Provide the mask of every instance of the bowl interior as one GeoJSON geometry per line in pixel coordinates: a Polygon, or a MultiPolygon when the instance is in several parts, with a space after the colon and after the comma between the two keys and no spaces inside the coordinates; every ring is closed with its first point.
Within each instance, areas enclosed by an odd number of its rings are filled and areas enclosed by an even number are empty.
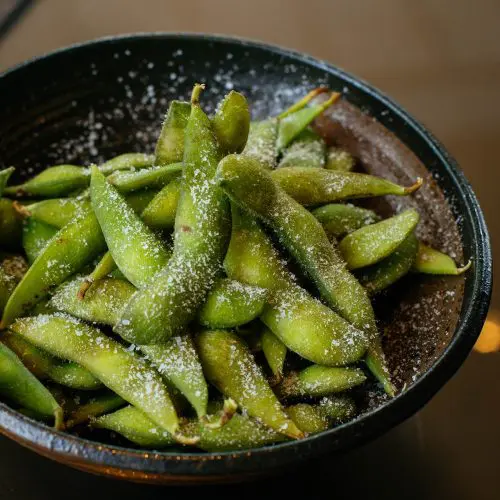
{"type": "MultiPolygon", "coordinates": [[[[461,264],[474,257],[474,266],[466,277],[432,277],[409,275],[376,301],[376,310],[395,384],[406,391],[393,401],[387,401],[375,385],[359,397],[363,417],[326,433],[328,444],[316,445],[319,436],[301,442],[303,452],[317,448],[343,448],[364,433],[373,435],[413,412],[425,402],[459,366],[480,330],[487,306],[490,288],[488,241],[479,207],[468,184],[453,166],[453,162],[427,132],[390,101],[366,85],[332,67],[304,56],[251,43],[206,37],[163,35],[111,39],[62,51],[12,71],[0,78],[0,166],[16,165],[19,178],[29,176],[50,165],[64,163],[89,165],[129,151],[152,152],[169,100],[188,99],[194,81],[208,84],[201,101],[208,112],[212,112],[218,100],[230,89],[242,91],[249,98],[254,118],[275,114],[313,88],[323,84],[343,92],[346,99],[316,124],[332,143],[337,143],[354,153],[364,170],[404,184],[411,184],[418,177],[425,178],[425,185],[415,196],[404,198],[389,197],[368,203],[384,215],[409,206],[417,207],[421,215],[418,233],[422,240],[450,254],[461,264]]],[[[100,433],[93,438],[110,443],[109,436],[100,433]]],[[[168,451],[155,456],[169,457],[168,451]]]]}

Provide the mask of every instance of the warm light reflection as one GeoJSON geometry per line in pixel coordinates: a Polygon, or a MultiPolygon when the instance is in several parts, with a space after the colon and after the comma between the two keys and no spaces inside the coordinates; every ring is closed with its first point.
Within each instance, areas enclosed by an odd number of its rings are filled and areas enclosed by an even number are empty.
{"type": "Polygon", "coordinates": [[[500,351],[500,311],[490,311],[487,318],[481,333],[474,347],[474,351],[481,353],[491,353],[500,351]]]}

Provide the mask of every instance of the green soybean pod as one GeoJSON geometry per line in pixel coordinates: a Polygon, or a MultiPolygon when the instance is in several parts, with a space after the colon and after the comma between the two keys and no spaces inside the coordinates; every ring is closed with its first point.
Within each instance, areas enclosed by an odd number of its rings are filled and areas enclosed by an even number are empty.
{"type": "Polygon", "coordinates": [[[278,155],[276,144],[278,133],[278,120],[275,118],[269,118],[265,120],[256,122],[251,122],[249,132],[248,139],[245,147],[243,153],[249,156],[256,158],[268,169],[275,169],[278,155]]]}
{"type": "Polygon", "coordinates": [[[141,344],[162,343],[173,335],[182,332],[189,322],[193,320],[220,272],[229,230],[228,204],[226,198],[212,180],[222,153],[214,135],[212,124],[199,105],[199,94],[204,86],[196,85],[193,91],[190,117],[185,132],[183,186],[176,217],[173,255],[168,264],[158,273],[148,289],[138,290],[127,305],[120,321],[115,327],[116,332],[129,341],[141,344]]]}
{"type": "Polygon", "coordinates": [[[393,253],[378,263],[361,269],[357,274],[358,279],[367,290],[370,295],[375,295],[388,287],[407,274],[411,269],[415,261],[417,255],[419,243],[413,231],[396,249],[393,253]]]}
{"type": "Polygon", "coordinates": [[[138,153],[126,153],[115,157],[103,163],[98,167],[101,173],[108,175],[116,171],[125,170],[142,169],[153,165],[155,159],[153,155],[138,153]]]}
{"type": "Polygon", "coordinates": [[[53,198],[36,202],[25,207],[31,218],[43,223],[59,228],[61,228],[76,217],[82,216],[86,212],[90,211],[90,204],[89,200],[81,198],[53,198]]]}
{"type": "Polygon", "coordinates": [[[57,383],[74,389],[85,390],[94,390],[102,386],[101,382],[86,369],[75,363],[69,362],[53,357],[48,353],[31,344],[20,336],[11,333],[7,331],[2,334],[2,342],[10,348],[22,361],[25,366],[39,379],[50,379],[57,383]]]}
{"type": "Polygon", "coordinates": [[[457,267],[457,266],[451,257],[422,243],[420,243],[415,261],[413,265],[413,271],[426,274],[443,275],[460,275],[469,269],[472,263],[470,260],[464,267],[457,267]]]}
{"type": "Polygon", "coordinates": [[[20,249],[22,236],[22,218],[13,206],[13,202],[11,200],[4,198],[0,198],[0,248],[5,250],[16,251],[20,249]]]}
{"type": "Polygon", "coordinates": [[[53,315],[44,315],[19,319],[11,326],[11,330],[32,343],[54,355],[77,363],[85,367],[105,385],[128,402],[136,406],[143,411],[158,425],[175,435],[179,429],[179,421],[167,389],[158,373],[143,361],[134,353],[96,329],[76,319],[64,314],[57,313],[53,315]]]}
{"type": "Polygon", "coordinates": [[[354,401],[351,397],[344,395],[340,395],[330,395],[322,398],[317,406],[318,410],[328,419],[330,423],[341,423],[349,420],[355,416],[356,412],[356,405],[354,401]]]}
{"type": "Polygon", "coordinates": [[[105,249],[105,242],[98,222],[94,214],[90,212],[84,216],[77,218],[59,230],[43,249],[27,272],[10,297],[3,314],[0,329],[9,326],[15,318],[21,316],[48,295],[50,289],[60,284],[70,276],[79,271],[90,261],[105,249]]]}
{"type": "Polygon", "coordinates": [[[176,163],[163,166],[156,166],[149,168],[136,171],[117,171],[107,178],[109,182],[121,193],[128,193],[141,190],[148,189],[162,188],[174,179],[180,176],[182,172],[182,163],[176,163]]]}
{"type": "Polygon", "coordinates": [[[10,177],[15,170],[15,168],[13,167],[8,167],[8,168],[1,170],[0,171],[0,197],[2,196],[5,188],[10,177]]]}
{"type": "Polygon", "coordinates": [[[287,352],[287,348],[283,342],[267,328],[264,329],[261,334],[262,350],[273,375],[278,383],[282,379],[283,375],[284,364],[287,352]]]}
{"type": "Polygon", "coordinates": [[[23,197],[39,197],[54,198],[66,195],[81,188],[88,186],[89,178],[89,170],[83,167],[72,165],[59,165],[57,166],[49,167],[39,174],[22,184],[5,188],[4,193],[10,196],[23,197]]]}
{"type": "Polygon", "coordinates": [[[162,128],[160,135],[156,144],[154,164],[160,166],[168,165],[183,160],[185,129],[187,124],[191,109],[190,103],[176,100],[172,100],[170,104],[162,128]]]}
{"type": "Polygon", "coordinates": [[[403,241],[413,232],[419,220],[419,215],[417,211],[413,209],[408,209],[397,215],[371,225],[365,226],[345,236],[339,244],[338,248],[344,260],[345,260],[349,269],[356,269],[372,265],[387,257],[400,246],[403,241]]]}
{"type": "Polygon", "coordinates": [[[329,423],[327,418],[319,409],[312,405],[304,403],[300,403],[286,407],[287,413],[290,417],[302,431],[308,434],[315,434],[327,430],[329,427],[329,423]]]}
{"type": "Polygon", "coordinates": [[[326,155],[326,161],[325,168],[329,170],[333,170],[345,172],[349,172],[354,169],[355,164],[355,160],[353,156],[346,151],[336,147],[332,146],[328,148],[326,155]]]}
{"type": "Polygon", "coordinates": [[[55,227],[34,219],[28,218],[23,227],[22,240],[22,245],[29,263],[32,264],[48,243],[59,230],[55,227]]]}
{"type": "Polygon", "coordinates": [[[232,332],[221,330],[206,330],[197,335],[196,342],[204,371],[207,378],[213,384],[225,395],[233,399],[253,417],[257,418],[271,428],[292,438],[300,438],[304,435],[287,416],[245,344],[232,332]]]}
{"type": "Polygon", "coordinates": [[[273,180],[278,183],[285,192],[299,203],[306,206],[316,206],[351,199],[388,195],[404,196],[414,192],[422,185],[422,179],[418,179],[415,184],[409,187],[403,187],[381,178],[366,174],[350,172],[346,172],[315,168],[295,167],[288,167],[278,169],[272,172],[273,180]]]}
{"type": "Polygon", "coordinates": [[[145,224],[152,229],[170,230],[174,227],[177,208],[179,202],[182,182],[180,178],[173,180],[168,184],[158,193],[154,197],[142,212],[141,217],[145,224]]]}
{"type": "Polygon", "coordinates": [[[26,368],[15,354],[9,349],[4,344],[0,343],[0,393],[21,406],[30,410],[43,417],[55,417],[55,428],[61,428],[63,421],[63,410],[45,386],[26,368]]]}
{"type": "Polygon", "coordinates": [[[320,207],[311,212],[322,225],[325,232],[330,238],[338,239],[356,230],[379,221],[380,217],[373,211],[350,204],[335,204],[331,203],[320,207]]]}
{"type": "Polygon", "coordinates": [[[94,419],[99,416],[115,410],[126,405],[127,404],[125,400],[116,394],[112,393],[106,393],[108,394],[99,395],[90,399],[90,400],[83,404],[78,406],[69,413],[65,423],[65,428],[70,429],[75,426],[84,423],[90,422],[94,419]]]}
{"type": "Polygon", "coordinates": [[[324,168],[325,164],[326,146],[324,141],[320,136],[310,129],[306,127],[297,137],[283,152],[281,159],[278,164],[278,168],[287,167],[305,167],[324,168]]]}
{"type": "Polygon", "coordinates": [[[337,367],[329,367],[318,365],[313,365],[299,372],[293,372],[286,376],[280,384],[275,389],[280,398],[284,398],[304,396],[322,396],[350,389],[365,382],[366,378],[362,370],[357,368],[337,367]]]}
{"type": "Polygon", "coordinates": [[[95,167],[92,169],[91,186],[91,195],[92,207],[97,218],[110,252],[118,268],[135,286],[140,288],[146,286],[155,274],[166,265],[171,254],[159,239],[141,220],[125,200],[95,167]]]}
{"type": "Polygon", "coordinates": [[[231,328],[245,324],[258,317],[262,312],[265,305],[267,294],[266,290],[262,288],[245,284],[231,279],[220,279],[208,294],[205,302],[198,313],[198,320],[200,324],[212,328],[231,328]]]}
{"type": "Polygon", "coordinates": [[[220,145],[225,153],[240,153],[244,148],[248,139],[250,123],[250,112],[248,103],[245,97],[241,93],[231,90],[223,99],[219,104],[213,119],[214,130],[217,136],[220,145]]]}

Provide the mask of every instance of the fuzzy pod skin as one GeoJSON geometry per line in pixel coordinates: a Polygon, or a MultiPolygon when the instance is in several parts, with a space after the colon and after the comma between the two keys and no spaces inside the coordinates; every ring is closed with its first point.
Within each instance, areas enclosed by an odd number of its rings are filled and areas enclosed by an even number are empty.
{"type": "Polygon", "coordinates": [[[151,167],[154,163],[155,159],[153,155],[138,153],[126,153],[115,157],[103,163],[98,167],[100,172],[107,176],[116,171],[141,169],[151,167]]]}
{"type": "Polygon", "coordinates": [[[28,370],[14,353],[4,344],[0,343],[0,393],[24,408],[26,408],[43,417],[55,417],[55,428],[61,428],[63,419],[63,410],[45,386],[28,370]]]}
{"type": "Polygon", "coordinates": [[[352,155],[351,156],[348,152],[334,146],[328,148],[326,155],[326,161],[325,168],[329,170],[333,170],[345,172],[349,172],[353,170],[356,162],[352,155]]]}
{"type": "Polygon", "coordinates": [[[408,209],[399,214],[371,225],[365,226],[345,236],[339,244],[338,248],[349,269],[356,269],[376,264],[393,253],[414,230],[419,220],[419,215],[416,210],[408,209]]]}
{"type": "Polygon", "coordinates": [[[304,403],[300,403],[286,407],[287,413],[290,417],[302,431],[308,434],[315,434],[326,430],[329,428],[329,424],[328,420],[315,406],[304,403]]]}
{"type": "Polygon", "coordinates": [[[325,163],[326,146],[323,139],[316,133],[309,129],[305,129],[283,152],[281,159],[278,164],[278,168],[287,167],[302,167],[325,168],[325,163]]]}
{"type": "Polygon", "coordinates": [[[232,237],[224,263],[226,272],[231,278],[268,289],[269,297],[260,319],[290,350],[315,363],[331,366],[343,365],[358,361],[366,351],[367,337],[365,333],[357,329],[321,302],[313,297],[298,285],[269,240],[256,221],[233,205],[232,237]]]}
{"type": "Polygon", "coordinates": [[[90,200],[77,197],[78,198],[53,198],[30,204],[26,208],[31,218],[39,222],[45,223],[60,229],[74,218],[79,217],[91,209],[90,200]]]}
{"type": "Polygon", "coordinates": [[[142,212],[141,217],[145,224],[152,229],[170,230],[174,227],[177,208],[179,202],[182,182],[180,178],[173,180],[162,189],[149,203],[142,212]]]}
{"type": "Polygon", "coordinates": [[[213,180],[216,168],[222,154],[209,119],[199,106],[198,98],[203,86],[195,86],[192,98],[191,112],[185,131],[184,166],[182,190],[176,216],[173,254],[167,266],[160,271],[147,289],[140,290],[132,297],[115,329],[125,339],[138,344],[162,343],[172,336],[184,331],[189,322],[193,320],[220,272],[227,244],[229,229],[229,213],[227,200],[213,180]]]}
{"type": "Polygon", "coordinates": [[[228,331],[220,330],[207,330],[197,334],[196,343],[205,374],[209,381],[217,387],[224,395],[233,399],[253,417],[257,418],[266,425],[278,432],[293,438],[300,438],[304,435],[287,416],[245,344],[237,335],[228,331]]]}
{"type": "Polygon", "coordinates": [[[249,133],[250,123],[250,112],[248,102],[244,96],[240,93],[235,91],[230,91],[219,104],[213,119],[214,130],[217,136],[220,145],[225,153],[240,153],[246,145],[249,133]]]}
{"type": "Polygon", "coordinates": [[[284,365],[287,352],[287,346],[267,328],[264,328],[261,335],[262,350],[273,375],[277,381],[281,380],[283,376],[284,365]]]}
{"type": "Polygon", "coordinates": [[[69,413],[65,423],[65,428],[69,429],[77,425],[90,422],[97,417],[120,408],[127,404],[125,400],[119,396],[113,393],[108,393],[110,394],[99,395],[90,399],[89,401],[82,405],[78,406],[69,413]]]}
{"type": "Polygon", "coordinates": [[[276,143],[278,135],[278,122],[276,118],[269,118],[265,120],[251,123],[247,142],[243,152],[244,154],[255,158],[259,160],[265,168],[270,170],[276,168],[278,153],[276,143]]]}
{"type": "Polygon", "coordinates": [[[415,272],[434,275],[460,275],[469,269],[471,265],[471,261],[463,267],[457,267],[452,258],[445,254],[419,242],[418,252],[412,269],[415,272]]]}
{"type": "Polygon", "coordinates": [[[182,163],[179,162],[159,167],[155,166],[147,169],[143,169],[136,171],[117,171],[108,177],[108,181],[121,193],[126,194],[136,191],[148,189],[161,189],[173,180],[182,175],[182,163]]]}
{"type": "Polygon", "coordinates": [[[304,206],[317,206],[345,200],[387,195],[405,196],[415,191],[420,187],[422,180],[420,179],[412,186],[406,188],[393,183],[382,178],[360,173],[336,171],[324,169],[301,167],[287,167],[275,170],[272,174],[273,179],[292,198],[304,206]]]}
{"type": "Polygon", "coordinates": [[[31,265],[58,231],[56,227],[46,224],[35,219],[29,218],[23,226],[22,237],[22,245],[29,264],[31,265]]]}
{"type": "Polygon", "coordinates": [[[11,326],[11,330],[35,345],[46,350],[51,354],[77,363],[86,368],[106,386],[125,400],[141,409],[159,426],[175,434],[179,427],[179,421],[167,389],[160,375],[133,352],[127,350],[121,345],[98,330],[68,315],[57,313],[55,314],[19,319],[11,326]]]}

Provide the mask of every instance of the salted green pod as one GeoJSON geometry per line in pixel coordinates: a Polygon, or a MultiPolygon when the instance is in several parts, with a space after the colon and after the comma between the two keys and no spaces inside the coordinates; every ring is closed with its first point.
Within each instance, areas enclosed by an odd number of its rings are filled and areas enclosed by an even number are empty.
{"type": "Polygon", "coordinates": [[[187,324],[193,320],[220,271],[227,243],[229,228],[229,217],[227,200],[213,180],[216,168],[222,152],[215,138],[211,122],[199,105],[199,95],[203,87],[197,84],[193,91],[190,117],[187,124],[185,134],[183,185],[176,216],[173,254],[167,266],[158,273],[148,289],[140,290],[132,297],[115,329],[123,338],[135,343],[146,344],[165,342],[169,337],[185,330],[187,324]]]}
{"type": "Polygon", "coordinates": [[[27,312],[37,303],[47,296],[51,288],[59,285],[70,276],[78,272],[89,262],[105,249],[105,241],[95,215],[91,212],[86,215],[76,219],[59,230],[43,249],[27,272],[10,297],[3,314],[0,329],[8,326],[16,318],[27,312]]]}
{"type": "Polygon", "coordinates": [[[297,137],[283,152],[281,159],[278,164],[278,168],[287,167],[308,167],[323,168],[325,164],[326,146],[324,141],[320,136],[310,129],[304,129],[297,137]]]}
{"type": "Polygon", "coordinates": [[[267,362],[276,381],[280,381],[282,379],[283,375],[284,364],[287,352],[287,348],[283,342],[267,328],[264,328],[261,334],[262,349],[267,362]]]}
{"type": "Polygon", "coordinates": [[[21,246],[22,230],[22,218],[14,207],[11,200],[4,198],[0,198],[0,249],[15,251],[19,250],[21,246]]]}
{"type": "Polygon", "coordinates": [[[10,177],[15,170],[15,168],[13,167],[9,167],[0,171],[0,197],[2,196],[5,188],[10,177]]]}
{"type": "Polygon", "coordinates": [[[158,370],[163,375],[173,384],[177,387],[188,400],[196,411],[198,417],[201,418],[205,416],[207,411],[208,395],[208,389],[199,358],[190,335],[184,334],[185,335],[172,337],[167,343],[147,346],[141,346],[141,350],[158,370]]]}
{"type": "Polygon", "coordinates": [[[217,387],[224,395],[233,399],[253,417],[257,418],[271,428],[292,438],[300,438],[304,435],[287,416],[245,344],[237,335],[228,331],[220,330],[207,330],[197,334],[196,343],[205,374],[209,381],[217,387]]]}
{"type": "Polygon", "coordinates": [[[30,410],[43,417],[55,417],[55,428],[61,428],[63,420],[63,410],[45,386],[39,381],[35,377],[22,363],[16,355],[8,348],[4,344],[0,343],[0,394],[8,398],[21,406],[30,410]]]}
{"type": "Polygon", "coordinates": [[[39,197],[54,198],[66,195],[81,188],[88,186],[90,173],[88,169],[83,167],[72,165],[57,165],[59,166],[49,167],[39,174],[22,184],[8,187],[4,189],[4,194],[21,198],[24,197],[39,197]]]}
{"type": "Polygon", "coordinates": [[[152,155],[140,153],[126,153],[115,157],[99,165],[100,172],[107,176],[115,171],[124,170],[142,169],[147,167],[151,167],[154,163],[154,156],[152,155]]]}
{"type": "Polygon", "coordinates": [[[230,279],[220,279],[208,294],[205,302],[198,313],[198,321],[203,325],[212,328],[231,328],[245,324],[258,317],[262,312],[265,305],[267,294],[266,290],[262,288],[249,285],[230,279]]]}
{"type": "Polygon", "coordinates": [[[413,265],[413,271],[426,274],[443,275],[460,275],[469,269],[472,263],[470,260],[464,267],[457,267],[452,258],[447,255],[424,244],[420,243],[415,261],[413,265]]]}
{"type": "Polygon", "coordinates": [[[231,90],[223,99],[219,104],[213,119],[213,126],[220,145],[225,153],[240,153],[246,145],[249,133],[250,121],[250,112],[247,99],[241,93],[231,90]]]}
{"type": "Polygon", "coordinates": [[[405,188],[384,179],[366,174],[302,167],[288,167],[275,170],[272,174],[273,180],[278,183],[284,191],[302,205],[309,206],[315,206],[344,200],[387,195],[397,195],[402,196],[410,194],[417,190],[422,185],[422,180],[418,179],[414,185],[405,188]]]}
{"type": "Polygon", "coordinates": [[[108,250],[95,266],[91,273],[84,277],[84,278],[80,283],[80,288],[75,292],[79,300],[84,300],[89,289],[94,283],[111,275],[115,272],[119,273],[121,276],[112,276],[125,279],[125,277],[117,267],[112,255],[108,250]]]}
{"type": "Polygon", "coordinates": [[[22,238],[22,245],[29,263],[32,264],[48,243],[58,231],[56,227],[46,224],[35,219],[29,218],[25,223],[23,227],[22,238]]]}
{"type": "Polygon", "coordinates": [[[117,266],[127,278],[137,287],[141,288],[150,283],[154,275],[165,266],[171,254],[162,242],[141,220],[125,200],[97,169],[93,166],[91,181],[91,195],[92,207],[98,220],[109,250],[117,266]]]}
{"type": "Polygon", "coordinates": [[[333,170],[347,172],[352,171],[355,165],[355,160],[351,154],[346,151],[333,146],[328,148],[326,155],[326,161],[325,168],[329,170],[333,170]]]}
{"type": "Polygon", "coordinates": [[[113,393],[108,393],[93,397],[90,400],[83,404],[79,405],[71,411],[67,417],[65,424],[65,429],[70,429],[77,425],[90,422],[97,417],[120,408],[127,404],[125,400],[119,396],[113,393]]]}
{"type": "Polygon", "coordinates": [[[49,379],[57,383],[74,389],[85,390],[94,390],[102,386],[102,383],[87,370],[78,364],[62,360],[55,357],[33,345],[20,336],[11,333],[7,331],[2,334],[2,342],[10,348],[22,361],[25,366],[39,379],[49,379]]]}
{"type": "Polygon", "coordinates": [[[355,416],[356,412],[356,405],[354,401],[351,397],[344,395],[330,395],[322,398],[316,408],[332,423],[341,423],[349,420],[355,416]]]}
{"type": "Polygon", "coordinates": [[[19,319],[11,326],[11,330],[32,343],[54,355],[77,363],[85,367],[105,385],[125,400],[143,411],[158,425],[173,434],[178,433],[179,421],[167,389],[158,373],[134,353],[96,329],[65,314],[57,313],[53,315],[44,315],[19,319]]]}
{"type": "Polygon", "coordinates": [[[371,295],[375,295],[388,287],[407,274],[411,269],[415,261],[417,255],[419,243],[414,233],[411,233],[396,249],[393,253],[378,263],[361,269],[357,274],[358,279],[371,295]]]}
{"type": "Polygon", "coordinates": [[[329,427],[328,419],[322,413],[319,409],[312,405],[303,403],[293,405],[286,407],[286,412],[290,417],[302,431],[308,434],[315,434],[327,430],[329,427]]]}
{"type": "Polygon", "coordinates": [[[387,257],[399,247],[402,243],[414,230],[419,220],[419,215],[417,211],[413,209],[408,209],[397,215],[376,223],[361,228],[351,233],[344,237],[338,246],[339,251],[350,269],[357,269],[375,264],[387,257]]]}
{"type": "Polygon", "coordinates": [[[160,135],[156,144],[154,164],[158,166],[168,165],[177,162],[181,162],[183,158],[185,130],[191,109],[190,103],[176,100],[172,100],[170,104],[164,121],[160,135]]]}
{"type": "Polygon", "coordinates": [[[233,219],[231,240],[224,263],[227,275],[240,281],[268,289],[269,302],[264,309],[261,319],[267,326],[290,350],[315,363],[332,366],[343,365],[357,361],[363,356],[367,346],[367,337],[362,331],[358,330],[328,307],[313,297],[298,285],[263,231],[254,220],[233,206],[233,219]]]}
{"type": "Polygon", "coordinates": [[[91,211],[90,200],[79,198],[56,198],[40,201],[29,205],[25,207],[31,218],[58,228],[61,228],[76,217],[82,216],[86,212],[91,211]]]}
{"type": "Polygon", "coordinates": [[[174,227],[177,208],[179,202],[182,182],[180,178],[173,180],[162,189],[150,202],[142,211],[141,218],[148,227],[155,229],[169,230],[174,227]]]}
{"type": "Polygon", "coordinates": [[[268,169],[273,169],[276,167],[278,154],[276,143],[278,134],[278,120],[275,118],[269,118],[265,120],[251,123],[247,142],[243,152],[246,155],[256,158],[268,169]]]}
{"type": "Polygon", "coordinates": [[[308,107],[305,107],[299,110],[286,115],[279,120],[278,135],[276,143],[278,151],[279,153],[285,148],[320,115],[337,101],[342,95],[334,92],[329,99],[322,103],[308,107]]]}
{"type": "Polygon", "coordinates": [[[330,238],[338,239],[362,227],[378,222],[380,218],[376,213],[371,210],[366,209],[350,204],[328,204],[313,210],[311,212],[322,225],[325,232],[330,238]]]}
{"type": "Polygon", "coordinates": [[[366,378],[362,370],[355,368],[329,367],[318,365],[313,365],[299,372],[293,372],[287,375],[284,379],[275,389],[280,398],[296,397],[301,396],[324,396],[330,394],[344,391],[352,388],[365,382],[366,378]]]}
{"type": "Polygon", "coordinates": [[[137,191],[147,189],[155,189],[162,188],[170,182],[182,174],[182,163],[176,163],[158,167],[156,166],[136,171],[117,171],[107,178],[109,182],[121,193],[129,193],[133,191],[137,191]]]}

